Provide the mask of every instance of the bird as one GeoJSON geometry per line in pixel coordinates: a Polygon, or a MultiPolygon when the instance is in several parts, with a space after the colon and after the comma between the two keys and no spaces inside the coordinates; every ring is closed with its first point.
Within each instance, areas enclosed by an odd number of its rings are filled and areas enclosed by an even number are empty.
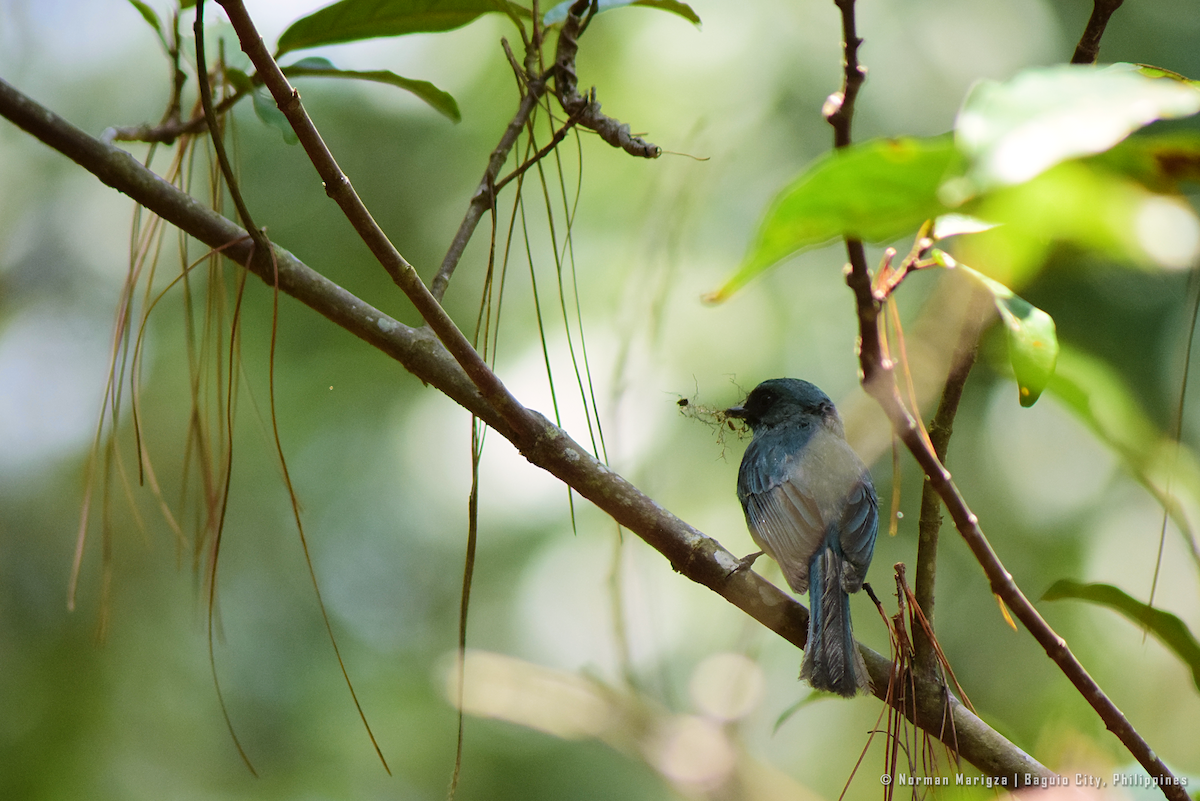
{"type": "MultiPolygon", "coordinates": [[[[788,584],[798,594],[809,593],[809,635],[799,675],[814,688],[849,698],[870,688],[866,666],[854,640],[848,597],[862,588],[873,554],[878,527],[878,501],[869,471],[845,439],[842,421],[831,399],[814,384],[800,379],[780,378],[765,381],[753,389],[742,404],[725,410],[725,416],[745,420],[754,435],[740,462],[737,491],[751,536],[759,549],[778,563],[788,584]]],[[[743,561],[751,564],[757,553],[743,561]]]]}

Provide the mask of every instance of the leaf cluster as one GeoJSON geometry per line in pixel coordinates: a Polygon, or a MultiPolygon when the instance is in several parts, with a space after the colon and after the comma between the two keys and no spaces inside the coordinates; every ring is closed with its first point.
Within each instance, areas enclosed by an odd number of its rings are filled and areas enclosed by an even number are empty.
{"type": "Polygon", "coordinates": [[[1188,266],[1200,250],[1200,219],[1179,195],[1180,187],[1200,179],[1200,134],[1151,132],[1130,139],[1130,134],[1158,120],[1186,117],[1200,112],[1200,84],[1160,69],[1131,64],[1102,67],[1067,65],[1027,70],[1005,82],[981,81],[965,98],[951,133],[925,138],[876,139],[836,150],[816,160],[775,197],[740,268],[706,300],[719,303],[786,258],[844,237],[880,244],[891,242],[936,218],[930,238],[915,248],[924,259],[912,267],[940,266],[970,273],[990,292],[1009,333],[1010,355],[1023,406],[1034,404],[1053,374],[1058,348],[1053,319],[1016,295],[1012,288],[1026,284],[1046,262],[1052,248],[1063,243],[1100,252],[1120,263],[1171,270],[1188,266]],[[934,246],[953,237],[954,256],[934,246]]]}
{"type": "MultiPolygon", "coordinates": [[[[373,39],[424,33],[442,33],[460,28],[487,14],[503,14],[513,22],[525,37],[524,21],[532,18],[533,10],[510,0],[341,0],[295,21],[280,36],[274,56],[278,59],[295,51],[373,39]]],[[[381,83],[408,91],[453,122],[461,122],[461,113],[455,97],[430,82],[401,76],[387,70],[346,70],[338,68],[326,57],[309,56],[282,67],[284,74],[291,78],[336,78],[381,83]]],[[[226,80],[243,95],[251,95],[256,115],[265,123],[278,129],[288,145],[298,141],[286,119],[263,88],[261,77],[227,66],[223,71],[226,80]]],[[[593,13],[631,6],[643,6],[672,12],[699,26],[700,18],[690,6],[678,0],[605,0],[594,4],[593,13]]],[[[172,48],[170,30],[153,8],[142,0],[129,0],[169,53],[172,48]]],[[[555,6],[545,13],[540,25],[551,27],[563,24],[574,0],[568,0],[555,6]]],[[[181,10],[194,7],[195,0],[180,3],[181,10]]]]}

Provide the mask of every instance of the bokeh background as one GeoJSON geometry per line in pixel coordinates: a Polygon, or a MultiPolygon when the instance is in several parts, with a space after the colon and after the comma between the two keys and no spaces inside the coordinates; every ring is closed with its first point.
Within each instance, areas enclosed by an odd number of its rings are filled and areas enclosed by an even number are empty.
{"type": "MultiPolygon", "coordinates": [[[[7,123],[0,127],[0,557],[0,797],[14,799],[443,798],[453,769],[457,722],[452,689],[470,480],[470,417],[382,356],[293,301],[281,301],[276,372],[278,422],[325,605],[355,687],[393,775],[381,768],[338,673],[271,442],[267,382],[271,292],[252,279],[244,303],[233,483],[220,560],[213,663],[229,718],[260,777],[243,766],[223,718],[210,666],[203,568],[165,523],[149,490],[137,486],[128,400],[115,429],[132,489],[96,470],[76,611],[66,610],[72,559],[109,364],[113,321],[128,269],[133,204],[7,123]]],[[[837,246],[799,256],[715,308],[699,302],[737,266],[769,198],[832,140],[819,108],[840,81],[839,20],[832,2],[694,2],[704,28],[647,8],[604,14],[587,31],[578,65],[582,87],[595,85],[605,108],[673,153],[645,163],[589,138],[563,145],[564,186],[580,196],[572,243],[588,362],[610,463],[663,505],[739,553],[753,550],[733,490],[743,443],[679,412],[678,398],[723,409],[760,380],[789,374],[817,382],[837,401],[885,499],[899,480],[903,515],[896,538],[881,535],[870,580],[889,597],[893,562],[913,564],[920,477],[906,458],[894,475],[884,422],[857,388],[853,308],[837,246]]],[[[471,605],[460,798],[836,798],[868,748],[846,797],[876,797],[884,756],[877,700],[813,700],[795,678],[801,654],[671,568],[664,560],[490,435],[482,458],[479,547],[471,605]]],[[[1168,527],[1160,560],[1161,507],[1053,394],[1022,410],[993,330],[967,386],[949,464],[1004,563],[1032,599],[1059,578],[1111,583],[1144,600],[1159,570],[1156,603],[1200,632],[1200,569],[1176,527],[1168,527]]],[[[498,39],[520,40],[496,14],[453,32],[321,49],[341,68],[388,69],[450,90],[463,110],[456,126],[397,89],[309,81],[300,85],[311,115],[381,225],[427,279],[439,262],[517,97],[498,39]]],[[[863,0],[858,11],[869,78],[860,100],[856,138],[944,132],[972,82],[1067,60],[1091,7],[1085,0],[863,0]]],[[[949,531],[940,550],[938,629],[945,652],[983,718],[1051,768],[1110,776],[1130,760],[1026,632],[1009,629],[966,547],[949,531]]],[[[0,0],[0,76],[90,133],[159,119],[168,94],[168,65],[155,36],[125,0],[0,0]]],[[[1177,405],[1189,324],[1188,274],[1136,271],[1074,252],[1059,257],[1021,293],[1056,318],[1062,341],[1111,365],[1154,426],[1169,431],[1177,405]]],[[[273,238],[315,268],[406,323],[417,318],[324,194],[302,152],[256,119],[247,102],[234,113],[238,163],[248,201],[273,238]]],[[[1152,638],[1109,611],[1065,600],[1038,606],[1165,761],[1182,774],[1200,775],[1200,700],[1188,669],[1152,638]]],[[[546,337],[543,349],[520,228],[509,267],[497,360],[499,373],[525,404],[551,414],[549,360],[562,423],[582,442],[589,435],[567,341],[538,183],[524,195],[546,337]]],[[[146,446],[166,496],[190,537],[198,511],[179,499],[191,407],[183,296],[175,290],[150,317],[140,387],[146,446]]],[[[1189,0],[1122,7],[1105,38],[1101,60],[1147,62],[1200,78],[1200,14],[1189,0]]],[[[917,274],[898,293],[913,353],[952,346],[967,290],[950,275],[917,274]]],[[[474,325],[487,260],[485,219],[446,297],[461,327],[474,325]]],[[[318,2],[247,2],[268,43],[318,2]]],[[[855,598],[856,630],[861,640],[886,653],[886,630],[866,599],[855,598]]],[[[1200,438],[1196,392],[1184,404],[1184,443],[1200,438]]],[[[919,383],[936,384],[945,365],[914,359],[919,383]]],[[[159,269],[178,272],[178,244],[168,235],[159,269]]]]}

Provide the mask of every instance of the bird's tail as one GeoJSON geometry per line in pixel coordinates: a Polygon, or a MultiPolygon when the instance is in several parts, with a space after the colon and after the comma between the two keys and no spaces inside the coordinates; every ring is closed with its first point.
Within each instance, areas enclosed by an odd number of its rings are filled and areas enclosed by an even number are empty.
{"type": "Polygon", "coordinates": [[[807,680],[814,689],[835,693],[844,697],[852,697],[869,687],[866,666],[854,640],[849,607],[849,597],[842,587],[843,558],[832,549],[824,546],[810,563],[810,616],[808,641],[801,667],[800,678],[807,680]]]}

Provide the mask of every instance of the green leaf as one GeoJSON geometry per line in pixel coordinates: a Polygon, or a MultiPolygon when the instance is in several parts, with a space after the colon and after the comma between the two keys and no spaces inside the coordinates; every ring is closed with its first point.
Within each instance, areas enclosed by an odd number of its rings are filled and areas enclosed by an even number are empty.
{"type": "Polygon", "coordinates": [[[720,290],[705,297],[708,302],[722,302],[753,278],[786,257],[845,235],[873,242],[886,242],[915,229],[924,221],[948,210],[938,196],[938,189],[948,175],[956,173],[960,161],[950,135],[936,137],[875,140],[837,150],[818,159],[803,174],[777,196],[762,222],[755,242],[739,269],[720,290]]]}
{"type": "Polygon", "coordinates": [[[300,68],[314,70],[318,70],[322,69],[331,70],[337,69],[333,63],[328,59],[320,56],[310,56],[301,59],[285,69],[291,69],[300,68]]]}
{"type": "Polygon", "coordinates": [[[935,219],[932,235],[934,240],[942,240],[952,236],[980,233],[995,228],[997,224],[968,215],[953,213],[941,215],[935,219]]]}
{"type": "Polygon", "coordinates": [[[1185,624],[1177,616],[1149,606],[1135,599],[1116,587],[1103,583],[1084,584],[1069,580],[1058,580],[1043,594],[1043,600],[1059,600],[1065,598],[1075,598],[1118,611],[1128,619],[1152,633],[1190,668],[1195,686],[1200,690],[1200,645],[1185,624]]]}
{"type": "Polygon", "coordinates": [[[341,0],[293,23],[280,37],[276,57],[295,49],[415,33],[441,32],[459,28],[490,12],[529,15],[528,9],[506,0],[341,0]]]}
{"type": "Polygon", "coordinates": [[[163,30],[161,21],[154,9],[142,0],[127,0],[140,14],[143,18],[154,30],[163,45],[165,49],[170,49],[163,30]]]}
{"type": "Polygon", "coordinates": [[[1151,78],[1168,78],[1185,84],[1189,84],[1200,89],[1200,81],[1191,79],[1179,73],[1163,68],[1151,65],[1143,64],[1135,64],[1137,71],[1141,74],[1151,78]]]}
{"type": "Polygon", "coordinates": [[[1135,475],[1149,468],[1164,435],[1151,420],[1119,373],[1106,362],[1074,348],[1064,347],[1060,354],[1060,363],[1049,390],[1091,430],[1120,456],[1135,475]]]}
{"type": "Polygon", "coordinates": [[[1115,260],[1137,266],[1182,269],[1191,265],[1200,251],[1200,221],[1187,202],[1175,196],[1153,193],[1134,181],[1085,161],[1071,161],[1058,165],[1026,183],[993,190],[971,204],[970,213],[1001,226],[963,239],[956,246],[957,257],[1009,286],[1020,288],[1045,262],[1052,246],[1063,242],[1103,254],[1115,260]]]}
{"type": "Polygon", "coordinates": [[[1023,183],[1066,159],[1106,151],[1137,129],[1159,119],[1188,116],[1200,111],[1200,89],[1172,78],[1151,78],[1131,64],[1117,64],[1101,69],[1076,64],[1026,70],[1007,82],[982,81],[973,87],[960,110],[955,127],[957,145],[973,162],[967,177],[971,186],[956,191],[970,194],[990,187],[1023,183]]]}
{"type": "Polygon", "coordinates": [[[1167,193],[1179,192],[1181,183],[1200,183],[1200,131],[1180,131],[1162,134],[1132,136],[1106,152],[1089,158],[1085,163],[1130,177],[1154,192],[1167,193]]]}
{"type": "Polygon", "coordinates": [[[456,100],[450,95],[429,82],[405,78],[389,71],[361,71],[339,70],[325,59],[315,58],[308,58],[282,69],[285,75],[292,77],[322,77],[363,80],[388,84],[407,90],[424,101],[440,113],[457,123],[462,119],[456,100]],[[313,66],[321,62],[326,66],[313,66]]]}
{"type": "Polygon", "coordinates": [[[1006,328],[1010,361],[1018,385],[1020,406],[1031,407],[1046,388],[1055,371],[1059,350],[1055,323],[1051,316],[1015,294],[1008,287],[957,261],[942,251],[935,249],[932,253],[933,258],[944,267],[961,270],[975,277],[991,292],[996,307],[1006,328]]]}
{"type": "Polygon", "coordinates": [[[819,701],[832,698],[838,698],[835,694],[828,692],[816,690],[810,690],[810,692],[789,706],[777,717],[772,730],[773,734],[778,734],[779,730],[798,712],[807,706],[819,701]]]}
{"type": "Polygon", "coordinates": [[[686,19],[698,27],[702,24],[701,20],[697,13],[686,3],[675,0],[634,0],[633,5],[659,9],[676,14],[686,19]]]}
{"type": "Polygon", "coordinates": [[[238,92],[250,92],[254,90],[254,84],[253,79],[242,70],[233,68],[226,68],[224,72],[224,76],[227,82],[233,86],[238,92]]]}
{"type": "MultiPolygon", "coordinates": [[[[612,9],[634,5],[659,9],[676,14],[688,20],[697,26],[701,26],[701,21],[697,13],[686,3],[675,0],[598,0],[598,13],[612,9]]],[[[543,23],[546,27],[562,23],[566,19],[570,7],[574,4],[575,0],[566,0],[547,11],[543,18],[543,23]]]]}
{"type": "Polygon", "coordinates": [[[1200,507],[1200,465],[1193,451],[1171,439],[1151,419],[1125,381],[1108,363],[1068,346],[1063,346],[1048,390],[1107,446],[1114,451],[1127,471],[1152,494],[1165,509],[1183,534],[1190,552],[1196,557],[1195,527],[1188,516],[1188,510],[1200,507]],[[1185,496],[1186,504],[1176,499],[1185,496]]]}
{"type": "Polygon", "coordinates": [[[1059,350],[1054,320],[1050,315],[1016,295],[1005,298],[997,296],[997,305],[1007,329],[1010,359],[1018,385],[1020,405],[1024,407],[1032,406],[1041,395],[1054,372],[1059,350]]]}
{"type": "Polygon", "coordinates": [[[253,104],[256,114],[262,122],[279,130],[287,144],[293,145],[298,143],[298,138],[286,117],[279,109],[270,93],[264,87],[260,87],[252,93],[253,104]]]}

